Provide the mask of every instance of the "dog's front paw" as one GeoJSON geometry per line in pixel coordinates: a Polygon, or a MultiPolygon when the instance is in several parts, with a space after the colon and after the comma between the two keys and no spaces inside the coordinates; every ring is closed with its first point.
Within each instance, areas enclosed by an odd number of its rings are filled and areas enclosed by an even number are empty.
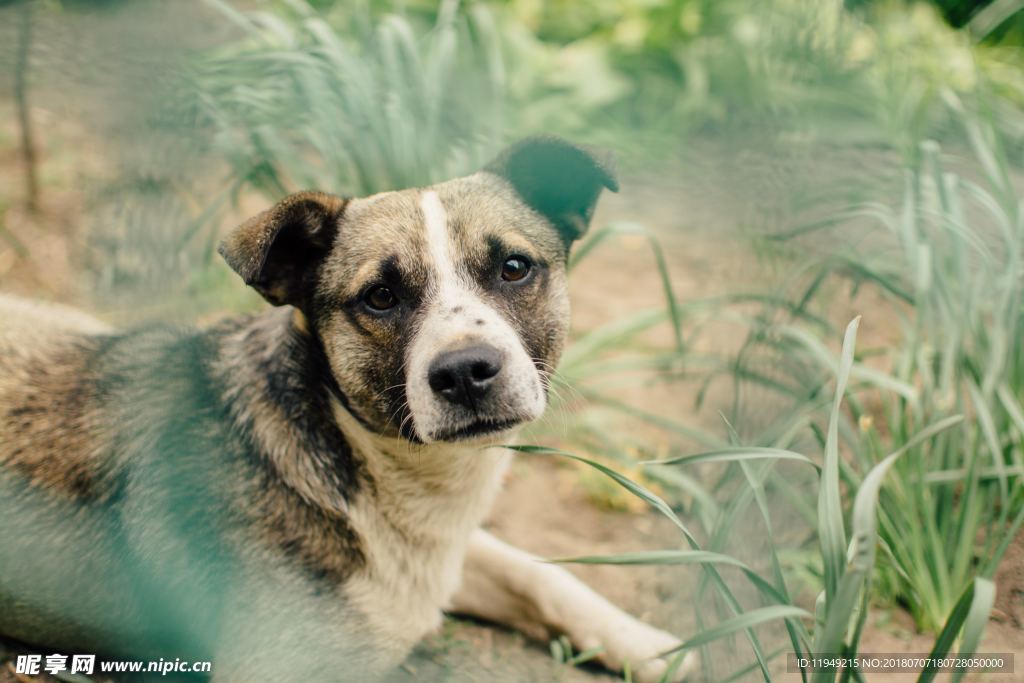
{"type": "MultiPolygon", "coordinates": [[[[593,624],[576,638],[581,649],[599,648],[601,653],[595,658],[608,668],[622,672],[628,663],[634,681],[638,683],[660,683],[675,658],[675,653],[664,657],[659,656],[679,646],[682,642],[671,634],[648,625],[620,611],[612,617],[593,624]]],[[[698,655],[694,650],[686,653],[668,680],[674,683],[692,680],[698,668],[698,655]]]]}

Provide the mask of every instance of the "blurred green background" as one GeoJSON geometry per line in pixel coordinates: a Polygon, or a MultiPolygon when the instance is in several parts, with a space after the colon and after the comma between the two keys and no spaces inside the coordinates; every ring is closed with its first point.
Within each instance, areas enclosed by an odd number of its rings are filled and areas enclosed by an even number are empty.
{"type": "MultiPolygon", "coordinates": [[[[205,321],[262,306],[218,259],[213,248],[226,230],[288,192],[314,188],[354,196],[427,183],[474,171],[519,135],[550,132],[615,152],[623,181],[620,195],[604,198],[591,232],[573,256],[574,330],[547,418],[528,436],[531,442],[559,445],[621,471],[658,494],[690,525],[700,548],[740,558],[765,584],[732,567],[710,574],[707,560],[661,557],[633,589],[620,586],[629,569],[582,569],[603,590],[688,637],[773,602],[817,612],[818,621],[787,615],[788,631],[734,622],[713,646],[735,658],[706,657],[710,680],[780,676],[780,653],[821,634],[830,615],[852,620],[844,648],[926,652],[954,619],[961,595],[980,617],[963,637],[994,651],[1024,652],[1024,551],[1019,532],[1024,516],[1024,295],[1024,2],[740,0],[515,0],[483,2],[255,0],[32,0],[0,3],[0,287],[5,291],[80,304],[122,324],[205,321]],[[865,577],[856,612],[838,611],[828,531],[858,528],[852,503],[886,453],[902,450],[872,508],[877,562],[865,577]],[[863,317],[841,409],[832,406],[843,328],[856,314],[863,317]],[[642,466],[646,461],[738,446],[777,449],[754,458],[710,457],[671,466],[642,466]],[[782,448],[838,469],[822,474],[777,457],[782,448]]],[[[563,502],[537,513],[499,502],[498,530],[544,554],[581,554],[597,545],[607,551],[682,545],[670,523],[652,521],[646,504],[597,470],[526,459],[509,481],[509,497],[547,495],[563,502]]],[[[439,676],[479,670],[482,629],[451,624],[410,666],[439,676]]],[[[507,638],[491,648],[500,662],[534,660],[529,676],[575,676],[575,655],[556,642],[553,662],[507,638]]]]}

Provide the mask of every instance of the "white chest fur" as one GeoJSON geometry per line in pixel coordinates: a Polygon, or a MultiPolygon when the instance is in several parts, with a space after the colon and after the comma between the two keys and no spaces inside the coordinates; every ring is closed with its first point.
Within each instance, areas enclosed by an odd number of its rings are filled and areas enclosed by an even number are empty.
{"type": "Polygon", "coordinates": [[[349,520],[359,536],[366,559],[366,569],[352,576],[344,587],[347,599],[364,617],[375,638],[389,651],[381,654],[399,659],[422,637],[439,626],[441,612],[459,586],[468,539],[488,514],[512,455],[503,448],[458,444],[415,445],[368,434],[348,414],[338,417],[355,450],[362,455],[374,485],[349,502],[349,520]]]}

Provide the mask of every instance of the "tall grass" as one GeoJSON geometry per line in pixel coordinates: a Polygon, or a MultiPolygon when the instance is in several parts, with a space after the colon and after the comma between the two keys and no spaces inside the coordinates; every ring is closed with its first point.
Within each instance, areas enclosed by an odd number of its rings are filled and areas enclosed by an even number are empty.
{"type": "MultiPolygon", "coordinates": [[[[980,183],[946,170],[938,144],[923,143],[920,164],[906,173],[901,202],[893,208],[882,202],[863,204],[834,219],[776,236],[779,240],[807,239],[815,232],[845,228],[857,241],[810,262],[793,281],[801,283],[791,299],[803,309],[824,310],[836,303],[835,282],[848,284],[844,291],[877,298],[875,317],[899,327],[899,340],[894,346],[862,356],[853,366],[849,416],[842,416],[839,434],[854,461],[841,464],[842,480],[855,489],[863,484],[862,472],[882,461],[884,453],[905,446],[925,426],[959,413],[969,418],[926,444],[914,444],[911,456],[893,464],[893,483],[880,498],[879,531],[885,560],[876,577],[878,599],[907,606],[921,629],[937,632],[962,593],[975,577],[992,577],[1009,544],[1024,522],[1024,406],[1024,365],[1018,344],[1024,329],[1024,211],[1008,165],[991,129],[964,115],[982,177],[980,183]]],[[[759,321],[735,366],[742,376],[788,402],[791,411],[809,416],[821,415],[820,389],[838,362],[814,332],[772,313],[759,321]],[[757,374],[770,358],[776,372],[757,374]]]]}
{"type": "Polygon", "coordinates": [[[275,199],[291,190],[319,188],[352,197],[425,184],[475,171],[496,153],[505,133],[505,64],[491,13],[481,4],[461,11],[458,0],[441,1],[434,26],[423,28],[403,14],[390,14],[375,22],[364,3],[325,16],[306,0],[287,0],[286,11],[241,13],[225,0],[205,0],[241,30],[242,37],[200,63],[196,83],[205,116],[214,129],[217,149],[227,159],[235,185],[250,186],[275,199]]]}
{"type": "MultiPolygon", "coordinates": [[[[866,472],[854,490],[850,534],[846,530],[840,487],[839,425],[842,418],[842,403],[852,371],[858,319],[848,325],[841,353],[823,455],[817,460],[793,451],[775,448],[731,448],[648,463],[649,467],[684,467],[700,463],[738,464],[749,484],[734,496],[709,532],[710,541],[704,545],[665,501],[640,484],[598,462],[563,451],[533,446],[513,446],[518,452],[553,454],[586,464],[606,476],[668,518],[680,530],[686,548],[560,559],[566,563],[621,565],[698,565],[706,581],[699,590],[710,590],[726,606],[724,619],[712,624],[701,611],[702,600],[696,599],[698,631],[677,648],[680,652],[704,647],[718,639],[738,634],[747,639],[752,659],[750,665],[736,657],[730,658],[731,671],[706,671],[708,680],[725,680],[757,670],[766,681],[773,680],[771,660],[782,651],[766,652],[758,626],[779,620],[784,624],[791,650],[797,657],[813,654],[856,655],[871,602],[872,574],[876,567],[876,547],[883,541],[879,533],[879,498],[883,481],[899,460],[960,424],[960,416],[948,417],[928,425],[866,472]],[[781,548],[772,542],[769,573],[760,573],[735,557],[715,550],[716,543],[736,524],[737,512],[755,502],[769,531],[772,527],[772,512],[764,497],[765,476],[785,461],[812,468],[819,474],[816,530],[820,545],[819,554],[824,570],[813,614],[797,604],[778,557],[781,548]],[[761,605],[745,609],[736,595],[738,587],[726,581],[719,568],[737,568],[744,581],[755,589],[761,605]]],[[[992,582],[979,577],[965,590],[946,618],[932,654],[945,657],[958,634],[962,636],[960,655],[970,655],[979,642],[994,598],[992,582]]],[[[803,666],[800,671],[803,681],[863,680],[863,673],[850,670],[812,670],[803,666]]],[[[917,680],[930,681],[936,671],[924,670],[917,680]]],[[[714,660],[705,653],[705,668],[714,660]]],[[[955,672],[952,680],[959,680],[963,672],[955,672]]]]}
{"type": "Polygon", "coordinates": [[[999,127],[1018,142],[1024,133],[1015,117],[1024,105],[1024,79],[1021,75],[1019,46],[990,44],[978,34],[952,28],[929,3],[715,0],[685,0],[573,3],[508,0],[502,26],[510,37],[511,67],[516,99],[530,105],[532,118],[546,128],[570,134],[628,139],[630,150],[642,149],[647,156],[684,154],[688,136],[726,129],[733,137],[751,133],[754,141],[779,140],[780,152],[839,145],[883,145],[913,156],[916,142],[926,136],[945,139],[959,132],[942,104],[942,93],[953,92],[972,99],[985,98],[1005,112],[999,127]]]}
{"type": "Polygon", "coordinates": [[[926,6],[849,11],[839,2],[785,0],[763,3],[741,0],[599,3],[471,2],[411,3],[409,11],[386,13],[387,2],[336,3],[326,12],[307,0],[283,0],[275,11],[241,13],[227,0],[205,0],[241,30],[242,36],[199,69],[205,111],[218,130],[217,144],[238,175],[271,193],[317,181],[351,195],[456,176],[486,159],[509,130],[542,130],[619,146],[636,161],[681,151],[680,144],[696,131],[728,129],[806,147],[813,140],[891,146],[913,155],[922,136],[948,136],[954,129],[941,100],[944,92],[985,98],[1006,112],[1000,126],[1018,141],[1024,132],[1012,117],[1024,107],[1024,85],[1013,48],[979,44],[946,24],[937,11],[926,6]]]}

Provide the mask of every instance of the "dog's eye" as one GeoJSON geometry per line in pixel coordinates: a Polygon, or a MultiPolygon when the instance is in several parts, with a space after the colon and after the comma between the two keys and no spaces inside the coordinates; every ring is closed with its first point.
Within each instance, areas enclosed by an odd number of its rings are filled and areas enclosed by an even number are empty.
{"type": "Polygon", "coordinates": [[[384,286],[378,285],[369,290],[366,294],[364,298],[365,303],[372,309],[379,311],[384,311],[392,308],[398,303],[398,299],[390,289],[384,286]]]}
{"type": "Polygon", "coordinates": [[[511,282],[521,281],[526,277],[530,270],[531,264],[527,258],[520,256],[511,256],[502,263],[501,276],[503,280],[511,282]]]}

